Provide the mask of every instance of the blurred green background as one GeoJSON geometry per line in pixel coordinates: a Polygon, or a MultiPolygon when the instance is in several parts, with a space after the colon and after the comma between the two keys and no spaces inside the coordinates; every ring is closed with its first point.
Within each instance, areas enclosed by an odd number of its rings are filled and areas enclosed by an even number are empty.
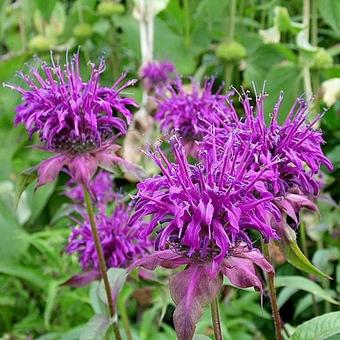
{"type": "MultiPolygon", "coordinates": [[[[270,95],[266,103],[267,112],[271,111],[282,89],[285,95],[281,113],[283,119],[296,97],[304,93],[308,97],[312,91],[315,98],[311,115],[329,108],[321,123],[327,143],[324,150],[335,166],[334,172],[325,175],[325,188],[319,203],[321,217],[305,214],[303,221],[306,232],[302,234],[301,246],[315,265],[334,278],[332,282],[305,276],[286,264],[280,263],[280,253],[276,256],[278,271],[279,302],[287,330],[316,315],[339,309],[332,299],[340,300],[340,234],[338,202],[340,195],[340,0],[291,0],[287,1],[233,0],[153,0],[167,5],[155,18],[154,59],[169,59],[183,76],[192,76],[201,81],[207,76],[216,76],[216,87],[225,82],[229,86],[252,88],[252,81],[259,89],[266,80],[266,89],[270,95]],[[318,294],[310,294],[314,286],[312,281],[316,281],[320,290],[318,294]],[[300,275],[294,280],[288,279],[295,275],[300,275]]],[[[34,185],[30,186],[21,199],[17,210],[14,206],[16,182],[21,171],[38,163],[45,155],[29,147],[30,143],[22,127],[13,128],[13,120],[20,96],[7,88],[0,87],[0,339],[77,339],[82,326],[92,315],[96,305],[93,288],[73,289],[59,285],[80,270],[76,261],[63,253],[71,224],[64,218],[66,206],[62,192],[66,177],[60,177],[57,183],[46,186],[34,193],[34,185]]],[[[64,60],[66,51],[74,52],[81,46],[80,52],[86,74],[88,61],[96,62],[104,55],[108,64],[102,83],[111,84],[122,71],[127,70],[131,78],[137,77],[141,61],[138,22],[132,14],[136,2],[129,0],[120,2],[91,0],[64,1],[60,0],[0,0],[0,81],[21,84],[15,73],[39,62],[33,56],[48,60],[52,49],[54,58],[64,60]]],[[[152,287],[145,281],[131,291],[123,291],[126,297],[136,294],[135,298],[128,301],[128,312],[137,339],[175,339],[171,318],[173,307],[164,287],[157,285],[152,287]],[[135,292],[152,291],[145,304],[135,292]]],[[[221,311],[226,339],[265,339],[273,335],[268,300],[261,311],[258,294],[238,291],[228,287],[224,293],[226,302],[221,311]]],[[[211,335],[209,310],[198,325],[200,333],[211,335]]],[[[140,103],[142,90],[138,83],[130,92],[140,103]]]]}

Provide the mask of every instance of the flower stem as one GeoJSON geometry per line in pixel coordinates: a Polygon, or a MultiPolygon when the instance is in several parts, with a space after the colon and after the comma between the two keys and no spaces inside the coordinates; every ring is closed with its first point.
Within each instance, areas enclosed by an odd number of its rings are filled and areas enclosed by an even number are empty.
{"type": "Polygon", "coordinates": [[[126,306],[126,302],[122,299],[118,299],[118,306],[120,314],[121,315],[125,330],[127,339],[129,340],[133,340],[133,337],[131,331],[131,327],[128,316],[126,306]]]}
{"type": "MultiPolygon", "coordinates": [[[[277,340],[282,340],[283,338],[281,332],[282,325],[278,307],[274,279],[275,281],[275,275],[273,272],[269,272],[267,275],[268,286],[269,290],[271,306],[274,320],[275,331],[276,337],[277,340]]],[[[268,261],[271,262],[271,258],[269,250],[268,244],[263,242],[262,246],[264,254],[268,261]]]]}
{"type": "Polygon", "coordinates": [[[236,0],[231,0],[229,6],[230,6],[229,11],[229,18],[228,37],[228,42],[232,42],[234,38],[235,32],[236,14],[236,0]]]}
{"type": "Polygon", "coordinates": [[[223,339],[222,335],[220,318],[219,314],[219,310],[218,299],[217,296],[211,303],[211,313],[213,325],[214,330],[215,340],[221,340],[223,339]]]}
{"type": "MultiPolygon", "coordinates": [[[[83,186],[84,198],[88,215],[89,220],[90,222],[91,230],[94,241],[99,262],[100,270],[103,281],[108,302],[110,316],[112,319],[115,315],[115,310],[113,302],[111,290],[108,278],[106,269],[106,265],[102,248],[99,237],[95,220],[94,210],[90,194],[87,186],[84,183],[83,186]]],[[[117,321],[114,321],[113,324],[114,333],[117,340],[121,340],[121,337],[117,321]]]]}
{"type": "MultiPolygon", "coordinates": [[[[309,42],[310,30],[310,0],[304,0],[303,3],[303,19],[304,33],[306,42],[309,42]]],[[[303,72],[304,86],[306,94],[307,99],[308,103],[312,97],[313,92],[311,80],[310,67],[307,65],[303,67],[303,72]]]]}
{"type": "MultiPolygon", "coordinates": [[[[229,43],[233,42],[235,33],[236,13],[236,0],[231,0],[229,4],[229,16],[227,42],[229,43]]],[[[233,81],[233,72],[234,66],[231,62],[227,62],[225,68],[225,84],[227,88],[232,85],[233,81]]]]}

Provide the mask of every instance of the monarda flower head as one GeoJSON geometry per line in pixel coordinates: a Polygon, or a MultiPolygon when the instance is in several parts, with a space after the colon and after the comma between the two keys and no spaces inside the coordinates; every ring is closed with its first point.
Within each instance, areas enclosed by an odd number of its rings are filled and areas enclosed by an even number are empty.
{"type": "Polygon", "coordinates": [[[309,111],[309,106],[301,96],[296,100],[282,125],[278,121],[280,108],[283,98],[282,92],[272,112],[266,117],[264,103],[267,95],[264,91],[260,95],[256,95],[255,108],[252,104],[248,92],[243,91],[241,99],[245,118],[239,119],[231,100],[228,104],[231,110],[232,121],[230,125],[233,129],[215,130],[207,130],[207,137],[203,145],[203,149],[209,149],[209,145],[216,144],[222,146],[230,137],[231,130],[237,135],[240,142],[240,148],[245,149],[249,144],[258,146],[254,149],[253,160],[249,163],[250,169],[255,170],[271,163],[271,169],[276,175],[266,183],[267,190],[277,197],[281,197],[281,200],[276,200],[276,204],[298,224],[298,219],[296,215],[302,207],[316,209],[315,205],[307,198],[317,195],[319,191],[319,184],[317,178],[321,165],[325,165],[330,171],[333,165],[325,156],[321,147],[324,142],[321,132],[314,127],[323,115],[318,115],[310,122],[308,121],[309,111]],[[268,117],[269,124],[265,124],[268,117]]]}
{"type": "MultiPolygon", "coordinates": [[[[102,247],[107,268],[125,268],[138,258],[148,253],[148,249],[150,246],[150,241],[139,238],[139,230],[138,225],[134,227],[127,225],[134,207],[130,204],[126,204],[120,194],[114,193],[115,203],[112,214],[108,214],[103,211],[99,211],[96,215],[96,220],[99,237],[102,247]]],[[[79,223],[72,231],[66,251],[70,254],[77,254],[81,265],[84,271],[99,271],[99,262],[88,218],[84,215],[84,221],[79,223]]]]}
{"type": "Polygon", "coordinates": [[[262,283],[256,272],[256,265],[266,271],[274,270],[258,250],[252,248],[252,242],[248,234],[248,230],[256,230],[267,240],[277,238],[276,234],[269,223],[272,216],[279,218],[280,214],[272,202],[273,196],[266,190],[262,179],[273,175],[269,169],[261,168],[258,172],[246,171],[253,152],[252,147],[243,153],[232,138],[224,145],[224,156],[219,158],[216,148],[200,155],[201,162],[195,165],[188,164],[183,147],[175,136],[170,140],[175,159],[173,163],[168,160],[158,145],[156,153],[149,153],[163,173],[138,184],[135,207],[135,212],[130,221],[132,225],[148,218],[148,225],[140,230],[141,236],[156,235],[155,246],[157,252],[135,263],[152,270],[158,265],[168,268],[175,268],[184,264],[188,265],[185,270],[171,278],[170,283],[171,294],[177,306],[174,317],[178,339],[189,339],[194,335],[195,324],[198,320],[202,310],[202,306],[210,302],[217,294],[222,284],[222,276],[226,275],[232,283],[239,287],[254,287],[262,291],[262,283]]]}
{"type": "Polygon", "coordinates": [[[81,78],[79,60],[79,54],[75,54],[70,63],[67,59],[65,69],[52,61],[52,66],[41,63],[41,70],[31,68],[31,76],[20,73],[21,78],[25,81],[28,87],[27,89],[17,86],[8,85],[22,94],[23,104],[18,106],[14,124],[23,124],[31,137],[34,133],[38,134],[44,149],[57,155],[42,162],[39,167],[39,178],[38,185],[42,185],[54,180],[62,168],[66,167],[74,180],[80,183],[87,183],[93,175],[99,165],[104,164],[110,166],[115,162],[123,161],[115,154],[120,147],[113,144],[119,136],[125,135],[132,116],[129,106],[137,106],[132,99],[122,97],[120,92],[136,81],[129,81],[118,88],[125,75],[121,76],[111,87],[101,87],[99,83],[101,74],[105,71],[105,64],[103,59],[97,67],[92,63],[90,79],[86,82],[81,78]]]}
{"type": "Polygon", "coordinates": [[[144,88],[149,92],[154,92],[157,88],[161,88],[164,86],[175,76],[176,72],[175,66],[171,62],[167,61],[150,61],[140,69],[140,78],[142,79],[144,88]]]}
{"type": "Polygon", "coordinates": [[[167,87],[167,91],[163,91],[158,100],[159,102],[156,113],[155,119],[160,122],[160,128],[164,134],[172,134],[177,133],[182,139],[185,144],[201,140],[207,128],[212,125],[218,126],[223,125],[228,120],[229,112],[226,102],[230,94],[221,95],[222,87],[215,94],[213,91],[214,80],[212,79],[205,82],[202,89],[197,82],[192,81],[190,85],[190,89],[185,87],[181,79],[177,78],[174,82],[170,83],[167,87]]]}

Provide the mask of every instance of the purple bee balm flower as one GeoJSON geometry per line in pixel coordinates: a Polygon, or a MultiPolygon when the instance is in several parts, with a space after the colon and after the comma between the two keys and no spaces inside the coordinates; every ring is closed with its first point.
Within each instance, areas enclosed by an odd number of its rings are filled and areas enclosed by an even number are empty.
{"type": "Polygon", "coordinates": [[[129,269],[130,271],[138,266],[141,266],[149,270],[154,270],[158,265],[168,269],[174,269],[186,264],[186,266],[184,270],[170,277],[170,293],[176,305],[173,317],[178,340],[185,340],[192,339],[195,332],[196,324],[203,312],[203,308],[214,300],[222,287],[223,281],[223,275],[229,278],[230,282],[237,287],[245,288],[252,287],[263,293],[263,284],[261,279],[257,272],[257,267],[268,273],[274,273],[272,265],[267,261],[258,249],[250,249],[244,243],[240,243],[234,248],[230,248],[229,253],[220,264],[218,274],[213,270],[210,262],[202,261],[177,253],[170,249],[157,251],[135,262],[129,269]]]}
{"type": "MultiPolygon", "coordinates": [[[[115,194],[116,198],[115,205],[112,215],[108,215],[103,212],[96,213],[96,220],[99,236],[103,250],[104,256],[108,268],[125,268],[141,256],[147,254],[150,245],[150,241],[139,238],[139,228],[129,226],[128,223],[132,210],[132,206],[126,204],[118,194],[115,194]]],[[[66,251],[70,254],[74,253],[78,255],[80,263],[84,271],[93,270],[99,270],[99,263],[91,230],[90,224],[86,216],[83,222],[73,228],[66,251]]]]}
{"type": "Polygon", "coordinates": [[[279,213],[272,201],[273,197],[265,188],[263,179],[274,175],[270,169],[264,167],[259,171],[246,171],[254,150],[250,148],[240,154],[238,145],[231,138],[224,147],[224,156],[219,158],[216,149],[209,153],[201,153],[202,163],[194,165],[188,164],[183,147],[176,137],[172,137],[171,142],[172,149],[175,159],[175,163],[170,163],[157,145],[157,152],[149,155],[160,168],[163,174],[146,180],[138,184],[138,192],[136,198],[136,212],[132,218],[131,223],[141,219],[146,216],[151,216],[151,221],[146,229],[141,231],[144,236],[149,236],[157,226],[161,225],[156,241],[157,249],[166,249],[169,245],[179,252],[191,257],[220,262],[227,255],[230,246],[242,240],[250,245],[251,241],[245,232],[249,229],[254,229],[260,232],[266,240],[277,237],[268,222],[268,218],[273,214],[279,218],[279,213]]]}
{"type": "Polygon", "coordinates": [[[267,182],[267,189],[282,200],[276,200],[277,205],[297,223],[298,221],[296,215],[301,207],[316,208],[308,198],[312,195],[317,195],[319,191],[319,183],[317,178],[321,165],[325,165],[330,171],[333,165],[325,156],[321,147],[324,143],[321,132],[314,127],[323,115],[318,115],[310,122],[308,121],[309,107],[302,97],[297,99],[289,112],[285,121],[281,125],[278,120],[279,112],[283,97],[282,92],[269,118],[270,123],[266,124],[266,117],[264,109],[264,102],[267,96],[264,92],[256,96],[255,107],[251,105],[251,99],[245,91],[242,100],[245,119],[239,119],[231,101],[229,103],[232,118],[231,129],[217,129],[213,132],[206,130],[211,136],[207,137],[202,147],[206,149],[214,143],[222,146],[230,136],[230,131],[236,132],[241,143],[240,147],[246,148],[249,144],[258,145],[254,153],[253,162],[249,165],[254,169],[272,163],[272,170],[276,175],[267,182]]]}
{"type": "Polygon", "coordinates": [[[159,87],[163,87],[167,82],[173,78],[176,72],[175,66],[171,62],[167,61],[151,61],[141,68],[140,73],[140,77],[143,81],[144,88],[149,91],[152,91],[159,87]]]}
{"type": "Polygon", "coordinates": [[[184,264],[188,265],[186,269],[173,277],[170,282],[172,296],[177,306],[174,316],[176,330],[179,339],[191,339],[202,310],[202,306],[210,302],[217,295],[222,283],[222,276],[226,275],[237,287],[255,287],[262,291],[262,283],[255,270],[255,265],[268,272],[274,270],[258,250],[252,249],[252,242],[247,232],[250,228],[261,233],[265,240],[278,238],[276,234],[269,223],[273,215],[280,219],[279,211],[272,202],[273,197],[265,188],[262,178],[273,175],[270,169],[263,167],[258,171],[246,171],[254,151],[251,147],[245,152],[241,150],[231,137],[224,147],[224,157],[218,157],[217,148],[200,155],[201,163],[194,165],[188,164],[183,146],[174,136],[170,142],[175,159],[173,164],[162,153],[160,146],[156,147],[157,153],[150,153],[150,155],[162,171],[162,175],[158,175],[139,184],[136,198],[135,213],[129,222],[133,225],[148,218],[149,223],[140,230],[141,237],[149,236],[155,231],[157,236],[155,242],[156,252],[136,263],[150,269],[160,265],[166,268],[175,268],[184,264]]]}
{"type": "MultiPolygon", "coordinates": [[[[102,206],[102,204],[105,208],[108,203],[113,201],[115,194],[113,190],[113,175],[106,171],[102,170],[89,182],[88,187],[92,200],[96,206],[102,206]]],[[[67,183],[67,188],[65,194],[72,200],[77,204],[83,204],[84,198],[83,188],[72,179],[67,183]]]]}
{"type": "Polygon", "coordinates": [[[154,119],[159,120],[161,129],[164,134],[172,134],[176,133],[187,143],[201,140],[207,128],[212,125],[219,126],[225,126],[229,118],[229,109],[226,102],[231,93],[221,95],[222,87],[215,94],[213,91],[214,80],[210,80],[206,81],[202,89],[199,86],[195,81],[192,81],[190,90],[183,85],[181,79],[177,78],[175,82],[167,86],[167,90],[160,94],[158,108],[154,119]]]}
{"type": "Polygon", "coordinates": [[[79,60],[79,54],[76,54],[69,64],[68,60],[64,69],[52,61],[52,67],[42,62],[41,71],[34,68],[30,71],[33,77],[20,73],[21,78],[27,83],[28,89],[17,86],[7,85],[22,94],[23,104],[18,106],[15,124],[23,124],[31,137],[36,132],[39,136],[44,149],[57,155],[42,162],[38,168],[39,176],[38,185],[43,185],[54,180],[62,168],[66,167],[74,180],[79,183],[87,183],[93,175],[99,165],[112,166],[113,163],[121,163],[122,159],[115,154],[120,147],[113,144],[119,136],[125,135],[132,116],[128,106],[137,106],[132,99],[122,97],[121,92],[136,81],[129,81],[118,88],[125,75],[121,76],[112,87],[101,87],[99,83],[101,75],[106,67],[102,60],[97,68],[91,63],[92,69],[90,79],[86,82],[81,79],[79,60]]]}

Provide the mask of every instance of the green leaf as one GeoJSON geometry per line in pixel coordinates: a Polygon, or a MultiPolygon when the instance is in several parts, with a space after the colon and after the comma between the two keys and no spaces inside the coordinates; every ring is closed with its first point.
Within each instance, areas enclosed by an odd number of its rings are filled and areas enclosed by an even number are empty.
{"type": "Polygon", "coordinates": [[[296,241],[292,240],[284,240],[280,242],[277,242],[281,250],[285,256],[289,263],[291,263],[294,267],[307,273],[312,274],[318,276],[322,278],[326,278],[331,279],[328,275],[324,273],[312,264],[300,249],[296,241]]]}
{"type": "Polygon", "coordinates": [[[84,327],[80,335],[79,340],[92,340],[94,339],[99,340],[104,339],[105,335],[110,327],[111,323],[107,316],[101,315],[94,315],[90,320],[84,327]]]}
{"type": "Polygon", "coordinates": [[[28,186],[30,184],[38,177],[37,171],[37,167],[32,167],[25,170],[20,174],[16,184],[15,201],[15,206],[17,209],[19,201],[22,194],[28,186]]]}
{"type": "Polygon", "coordinates": [[[291,338],[293,340],[321,340],[326,339],[332,336],[340,333],[340,312],[334,312],[328,313],[314,318],[305,322],[297,327],[291,338]]]}
{"type": "Polygon", "coordinates": [[[60,286],[60,282],[58,281],[51,281],[48,286],[47,293],[47,299],[44,312],[44,322],[46,329],[50,329],[50,324],[52,313],[53,310],[56,305],[56,300],[58,291],[60,286]]]}
{"type": "Polygon", "coordinates": [[[32,215],[29,220],[28,224],[33,224],[43,211],[47,204],[49,199],[55,190],[56,182],[55,182],[44,185],[37,190],[30,188],[27,190],[27,194],[30,208],[32,212],[32,215]]]}
{"type": "Polygon", "coordinates": [[[308,308],[313,305],[314,301],[317,303],[321,301],[322,300],[320,297],[316,297],[316,295],[313,300],[313,295],[309,294],[307,295],[306,295],[302,298],[299,301],[296,306],[294,313],[294,318],[295,318],[308,308]]]}
{"type": "MultiPolygon", "coordinates": [[[[119,293],[126,280],[127,276],[127,273],[126,269],[118,268],[110,268],[107,272],[108,277],[111,289],[112,298],[114,302],[114,304],[116,304],[119,293]]],[[[107,304],[107,298],[103,281],[102,280],[98,288],[98,294],[102,301],[106,304],[107,304]]]]}
{"type": "Polygon", "coordinates": [[[56,0],[47,0],[49,1],[43,0],[36,0],[34,1],[38,9],[41,13],[43,16],[45,20],[49,20],[50,17],[57,2],[56,0]]]}
{"type": "Polygon", "coordinates": [[[279,120],[283,121],[286,117],[297,96],[301,90],[302,86],[302,73],[300,69],[293,63],[289,62],[283,62],[279,64],[274,66],[266,76],[267,83],[266,89],[269,95],[265,103],[266,112],[272,112],[273,109],[282,90],[284,94],[284,98],[279,112],[279,120]]]}
{"type": "Polygon", "coordinates": [[[9,209],[8,205],[4,198],[0,197],[0,236],[1,234],[0,243],[0,263],[6,264],[13,263],[17,262],[24,253],[25,253],[28,246],[28,240],[26,232],[20,226],[16,217],[11,209],[9,209]]]}
{"type": "Polygon", "coordinates": [[[293,295],[299,290],[293,287],[284,287],[280,292],[278,295],[278,299],[277,300],[279,308],[281,308],[290,298],[293,295]]]}
{"type": "Polygon", "coordinates": [[[336,0],[324,0],[319,2],[319,8],[320,14],[322,18],[332,29],[338,33],[340,33],[340,1],[336,0]]]}
{"type": "Polygon", "coordinates": [[[275,284],[277,288],[282,287],[287,287],[294,288],[308,292],[316,295],[321,297],[322,299],[334,304],[340,305],[340,302],[332,298],[330,294],[323,289],[316,283],[304,277],[298,276],[278,276],[275,280],[275,284]]]}
{"type": "Polygon", "coordinates": [[[46,286],[47,281],[48,283],[48,278],[41,273],[42,272],[34,268],[30,268],[26,266],[15,265],[11,264],[7,264],[0,262],[0,273],[3,274],[17,277],[24,280],[29,282],[34,286],[37,288],[45,290],[46,286]]]}

